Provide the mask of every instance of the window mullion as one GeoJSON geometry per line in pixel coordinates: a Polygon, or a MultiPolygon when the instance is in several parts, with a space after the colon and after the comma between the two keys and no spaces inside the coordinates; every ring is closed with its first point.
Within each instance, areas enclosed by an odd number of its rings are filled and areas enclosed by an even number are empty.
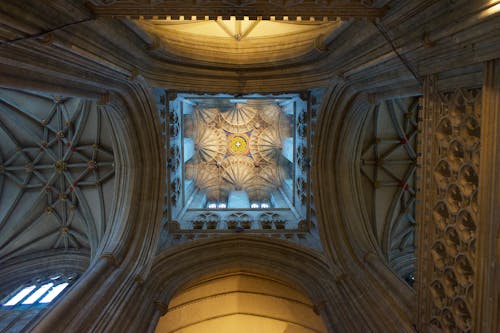
{"type": "MultiPolygon", "coordinates": [[[[18,307],[35,292],[39,289],[41,285],[38,283],[34,283],[29,285],[35,285],[35,288],[21,299],[14,305],[13,304],[12,308],[16,308],[18,307]]],[[[27,287],[23,287],[15,294],[13,295],[15,296],[10,297],[8,301],[9,301],[16,296],[20,292],[25,288],[27,287]]]]}

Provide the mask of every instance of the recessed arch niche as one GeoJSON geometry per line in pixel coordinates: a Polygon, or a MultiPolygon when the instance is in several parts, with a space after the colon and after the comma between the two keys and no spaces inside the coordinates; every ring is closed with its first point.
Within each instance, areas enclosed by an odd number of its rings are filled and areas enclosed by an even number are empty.
{"type": "Polygon", "coordinates": [[[179,290],[170,301],[166,314],[160,318],[154,333],[192,333],[197,332],[212,333],[257,333],[261,332],[272,333],[326,333],[327,331],[320,317],[315,311],[311,300],[301,291],[292,285],[270,277],[253,273],[238,271],[199,279],[186,285],[179,290]]]}

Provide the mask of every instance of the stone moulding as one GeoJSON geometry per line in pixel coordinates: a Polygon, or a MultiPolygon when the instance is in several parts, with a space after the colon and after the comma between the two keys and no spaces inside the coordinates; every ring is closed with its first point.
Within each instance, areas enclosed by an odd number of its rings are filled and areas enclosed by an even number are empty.
{"type": "Polygon", "coordinates": [[[421,330],[430,328],[458,332],[480,331],[474,325],[474,309],[477,301],[476,294],[482,286],[477,284],[479,274],[483,274],[479,270],[477,237],[486,226],[480,223],[481,210],[480,199],[482,195],[479,191],[480,170],[483,170],[479,158],[482,153],[482,135],[481,120],[483,113],[481,89],[460,88],[445,92],[438,89],[436,76],[428,76],[425,81],[424,90],[424,119],[420,127],[423,139],[418,150],[424,153],[419,157],[421,190],[418,195],[419,207],[417,211],[418,259],[417,273],[418,291],[418,325],[421,330]]]}
{"type": "Polygon", "coordinates": [[[266,20],[286,20],[335,19],[340,18],[344,19],[353,18],[374,20],[382,17],[387,12],[387,8],[375,8],[368,5],[363,1],[338,2],[334,1],[310,3],[281,1],[269,1],[263,0],[242,2],[230,1],[211,1],[209,5],[196,1],[179,3],[170,1],[166,2],[161,1],[150,4],[131,1],[101,1],[95,0],[91,2],[87,2],[87,6],[99,17],[125,17],[143,19],[168,17],[172,19],[189,18],[195,17],[202,20],[206,17],[210,19],[224,18],[234,16],[239,19],[246,17],[253,19],[260,18],[266,20]]]}

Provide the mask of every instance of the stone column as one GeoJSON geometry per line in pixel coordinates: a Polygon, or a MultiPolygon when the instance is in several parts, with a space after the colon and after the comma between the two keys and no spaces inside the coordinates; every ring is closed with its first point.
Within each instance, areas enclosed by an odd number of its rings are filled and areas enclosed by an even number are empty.
{"type": "Polygon", "coordinates": [[[500,257],[500,243],[499,234],[500,226],[500,142],[500,58],[486,63],[484,69],[483,95],[481,121],[481,155],[479,177],[479,205],[480,209],[479,226],[477,233],[477,258],[476,295],[474,323],[475,332],[499,332],[499,310],[498,306],[500,287],[499,261],[500,257]]]}

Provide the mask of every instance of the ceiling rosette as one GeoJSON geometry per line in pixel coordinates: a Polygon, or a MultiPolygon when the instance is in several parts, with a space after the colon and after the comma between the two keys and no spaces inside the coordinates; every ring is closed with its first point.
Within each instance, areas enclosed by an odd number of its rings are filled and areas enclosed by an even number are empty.
{"type": "Polygon", "coordinates": [[[246,191],[251,200],[262,202],[268,201],[271,193],[281,186],[288,173],[289,161],[282,157],[282,141],[290,136],[293,128],[292,118],[287,115],[275,99],[255,99],[249,98],[242,100],[219,98],[212,100],[192,98],[192,104],[196,105],[192,113],[184,115],[184,131],[194,132],[192,136],[187,136],[194,140],[194,155],[185,166],[185,172],[186,179],[193,179],[197,188],[206,194],[208,200],[222,202],[227,198],[230,191],[246,191]]]}

